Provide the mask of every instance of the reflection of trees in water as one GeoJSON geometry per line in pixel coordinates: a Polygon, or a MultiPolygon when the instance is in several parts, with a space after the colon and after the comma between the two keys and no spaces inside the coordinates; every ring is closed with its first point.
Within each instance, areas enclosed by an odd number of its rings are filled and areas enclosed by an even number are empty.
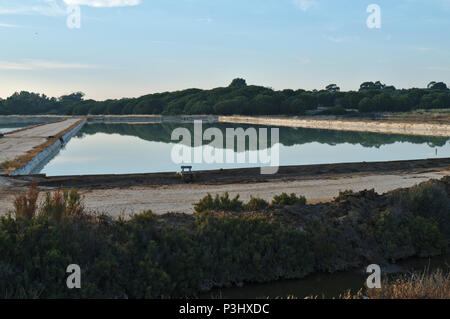
{"type": "MultiPolygon", "coordinates": [[[[286,146],[298,145],[315,142],[323,144],[334,145],[346,143],[356,145],[361,145],[365,147],[374,147],[378,148],[383,145],[399,142],[407,142],[415,144],[426,144],[432,147],[440,147],[446,145],[448,138],[442,137],[419,136],[362,132],[326,130],[298,128],[280,127],[280,143],[286,146]]],[[[135,136],[147,141],[172,143],[171,138],[172,131],[179,127],[187,128],[191,133],[192,140],[194,136],[194,125],[190,123],[126,124],[122,123],[112,124],[96,123],[86,125],[78,134],[79,137],[85,134],[91,135],[97,133],[115,134],[135,136]]],[[[258,129],[266,126],[261,126],[221,123],[207,124],[203,123],[203,131],[211,127],[215,127],[220,129],[225,138],[226,132],[226,128],[234,128],[241,127],[245,129],[252,127],[258,129]]],[[[268,141],[270,141],[270,127],[268,127],[268,141]]],[[[211,143],[208,141],[204,141],[205,145],[211,143]]]]}

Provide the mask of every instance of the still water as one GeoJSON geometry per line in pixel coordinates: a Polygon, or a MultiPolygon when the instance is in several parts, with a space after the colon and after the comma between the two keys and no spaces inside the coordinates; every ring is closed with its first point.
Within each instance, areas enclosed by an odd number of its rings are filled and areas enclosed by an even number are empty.
{"type": "MultiPolygon", "coordinates": [[[[87,124],[41,171],[49,176],[86,174],[113,174],[167,172],[179,171],[181,164],[172,161],[172,149],[179,142],[171,140],[172,131],[179,127],[188,128],[194,140],[194,131],[193,124],[166,123],[163,124],[87,124]]],[[[450,157],[450,138],[440,137],[429,137],[370,133],[294,128],[282,127],[279,130],[279,162],[280,166],[291,165],[376,161],[405,160],[444,157],[450,157]]],[[[244,152],[247,159],[245,163],[236,163],[238,150],[234,149],[235,163],[197,163],[191,164],[194,170],[202,170],[251,167],[271,165],[260,163],[248,163],[249,155],[253,152],[267,151],[271,155],[270,128],[268,128],[268,149],[251,150],[247,147],[244,152]]],[[[216,123],[203,125],[203,131],[210,127],[218,127],[226,137],[226,128],[249,127],[245,125],[216,123]]],[[[203,141],[204,149],[209,147],[210,141],[203,141]]],[[[263,127],[251,126],[258,129],[263,127]]]]}
{"type": "Polygon", "coordinates": [[[30,124],[24,123],[10,123],[6,124],[0,124],[0,133],[6,133],[23,128],[27,126],[32,125],[30,122],[30,124]]]}
{"type": "MultiPolygon", "coordinates": [[[[337,298],[350,290],[354,294],[364,287],[369,274],[365,274],[365,268],[360,270],[332,273],[324,273],[314,274],[298,280],[283,280],[269,283],[257,284],[246,284],[242,287],[238,287],[215,289],[198,297],[202,298],[231,298],[235,299],[272,298],[286,298],[292,296],[299,298],[311,297],[326,298],[337,298]]],[[[415,258],[402,261],[390,268],[396,272],[385,273],[382,266],[382,280],[388,279],[391,281],[403,275],[431,273],[439,269],[445,274],[450,273],[450,255],[446,255],[430,258],[415,258]]]]}

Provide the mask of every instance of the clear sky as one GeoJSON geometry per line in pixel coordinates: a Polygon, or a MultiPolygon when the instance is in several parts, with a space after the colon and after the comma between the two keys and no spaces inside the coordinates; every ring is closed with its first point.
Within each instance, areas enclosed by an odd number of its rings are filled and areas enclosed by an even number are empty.
{"type": "Polygon", "coordinates": [[[25,90],[56,96],[82,90],[89,98],[102,99],[139,96],[143,94],[189,88],[210,88],[228,85],[234,77],[243,77],[250,83],[279,89],[290,88],[318,89],[335,82],[344,90],[357,89],[362,81],[379,81],[399,88],[424,87],[432,80],[450,83],[450,0],[173,0],[0,0],[0,97],[4,98],[16,91],[25,90]],[[378,4],[381,9],[381,28],[369,29],[365,23],[369,15],[366,11],[369,4],[378,4]],[[80,5],[81,27],[72,29],[67,26],[67,5],[80,5]]]}

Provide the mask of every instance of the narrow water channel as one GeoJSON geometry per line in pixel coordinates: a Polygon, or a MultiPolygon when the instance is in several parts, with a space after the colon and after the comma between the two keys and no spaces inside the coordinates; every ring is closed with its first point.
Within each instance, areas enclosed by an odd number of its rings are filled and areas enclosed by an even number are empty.
{"type": "MultiPolygon", "coordinates": [[[[270,298],[286,298],[292,296],[299,298],[303,298],[312,296],[322,298],[337,298],[349,290],[353,293],[355,293],[364,287],[368,274],[365,273],[365,269],[359,269],[351,271],[332,273],[322,273],[314,274],[298,280],[282,280],[274,282],[259,284],[246,284],[242,287],[221,288],[217,288],[207,293],[200,295],[199,298],[235,298],[239,299],[270,298]]],[[[382,271],[382,279],[387,278],[392,280],[402,274],[417,273],[422,273],[426,271],[432,272],[440,268],[445,273],[450,272],[450,255],[429,258],[414,258],[399,262],[395,266],[389,267],[389,273],[382,271]]]]}

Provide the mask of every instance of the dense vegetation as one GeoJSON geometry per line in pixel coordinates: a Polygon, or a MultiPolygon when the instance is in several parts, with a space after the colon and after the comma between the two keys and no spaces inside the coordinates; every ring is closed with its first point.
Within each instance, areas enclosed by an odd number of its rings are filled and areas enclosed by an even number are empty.
{"type": "Polygon", "coordinates": [[[285,193],[275,196],[270,204],[263,199],[251,196],[251,199],[246,203],[239,200],[239,194],[231,200],[227,191],[224,195],[220,196],[218,195],[213,199],[210,193],[202,199],[197,203],[196,203],[194,208],[196,212],[201,213],[209,211],[239,212],[245,211],[248,212],[263,210],[270,206],[283,205],[289,206],[292,205],[306,205],[306,198],[303,196],[298,196],[293,193],[289,195],[285,193]]]}
{"type": "Polygon", "coordinates": [[[329,110],[322,110],[322,114],[333,114],[338,115],[359,112],[365,113],[376,112],[397,112],[410,111],[416,109],[435,109],[450,108],[450,91],[445,83],[439,82],[431,82],[426,89],[416,88],[398,90],[394,87],[385,85],[379,82],[364,82],[358,91],[341,92],[338,86],[333,84],[328,86],[323,90],[306,91],[301,89],[295,90],[289,89],[278,91],[265,87],[249,85],[242,79],[236,79],[227,87],[221,87],[209,90],[194,89],[145,95],[138,98],[125,98],[116,100],[96,101],[83,99],[84,94],[79,92],[57,98],[50,98],[44,95],[22,91],[0,101],[0,114],[58,114],[75,115],[98,114],[163,114],[167,115],[184,114],[210,114],[227,115],[231,114],[254,115],[302,115],[315,110],[319,107],[327,107],[329,110]]]}
{"type": "Polygon", "coordinates": [[[193,296],[212,287],[249,282],[262,282],[284,278],[299,278],[315,271],[336,271],[373,263],[383,264],[411,256],[429,256],[441,254],[447,250],[450,237],[450,178],[446,177],[439,181],[432,181],[410,188],[379,195],[372,191],[344,192],[333,202],[307,206],[303,197],[283,194],[270,203],[254,198],[245,204],[237,198],[231,199],[226,195],[215,198],[208,196],[196,205],[197,212],[193,215],[178,214],[154,215],[150,210],[127,219],[113,219],[101,214],[86,213],[77,191],[57,191],[47,195],[43,203],[37,205],[37,188],[31,187],[29,193],[16,197],[14,212],[0,218],[0,293],[2,297],[39,297],[43,298],[66,297],[151,298],[193,296]],[[66,266],[74,263],[80,265],[82,272],[82,288],[70,290],[66,288],[66,266]]]}

